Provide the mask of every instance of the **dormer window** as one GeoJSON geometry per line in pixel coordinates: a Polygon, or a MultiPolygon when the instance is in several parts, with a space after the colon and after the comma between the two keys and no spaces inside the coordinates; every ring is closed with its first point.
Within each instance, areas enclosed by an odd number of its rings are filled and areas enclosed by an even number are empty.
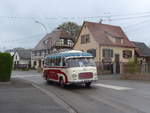
{"type": "Polygon", "coordinates": [[[121,44],[121,39],[119,38],[115,38],[116,43],[121,44]]]}
{"type": "Polygon", "coordinates": [[[43,42],[46,46],[48,44],[48,40],[44,40],[43,42]]]}
{"type": "Polygon", "coordinates": [[[123,44],[123,37],[120,37],[114,36],[109,33],[105,31],[104,31],[111,42],[118,44],[123,44]]]}

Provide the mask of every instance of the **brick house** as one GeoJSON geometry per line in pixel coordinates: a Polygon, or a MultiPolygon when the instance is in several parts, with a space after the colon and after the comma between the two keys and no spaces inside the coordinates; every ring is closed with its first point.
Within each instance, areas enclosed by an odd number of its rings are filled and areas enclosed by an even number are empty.
{"type": "Polygon", "coordinates": [[[95,58],[95,62],[96,62],[99,68],[98,72],[100,70],[104,70],[105,67],[107,70],[112,72],[112,68],[110,68],[114,62],[116,64],[115,69],[116,67],[116,73],[119,73],[120,71],[120,63],[124,62],[128,62],[130,58],[131,59],[134,58],[134,50],[135,46],[128,38],[121,28],[122,27],[110,25],[100,23],[88,22],[84,22],[82,26],[81,30],[77,38],[77,40],[74,46],[75,51],[76,50],[80,50],[88,52],[92,54],[95,58]],[[104,64],[102,67],[99,65],[104,64]],[[109,66],[104,66],[106,65],[111,65],[109,66]]]}
{"type": "Polygon", "coordinates": [[[64,30],[60,28],[58,28],[56,29],[50,33],[49,33],[41,39],[34,49],[33,49],[31,57],[32,61],[31,65],[32,67],[37,69],[38,68],[43,68],[44,61],[44,57],[49,54],[50,54],[63,51],[72,49],[73,45],[73,41],[71,39],[69,35],[69,33],[64,30]]]}

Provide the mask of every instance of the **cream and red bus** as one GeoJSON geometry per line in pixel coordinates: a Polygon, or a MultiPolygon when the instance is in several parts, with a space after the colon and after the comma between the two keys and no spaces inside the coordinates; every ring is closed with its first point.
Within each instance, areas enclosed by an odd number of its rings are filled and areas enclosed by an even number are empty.
{"type": "Polygon", "coordinates": [[[85,84],[85,86],[90,86],[92,82],[96,81],[98,79],[97,75],[97,71],[95,63],[91,54],[85,52],[72,50],[73,51],[68,51],[54,54],[46,56],[44,62],[45,62],[44,65],[43,77],[48,81],[52,81],[57,82],[62,86],[64,86],[68,84],[85,84]]]}

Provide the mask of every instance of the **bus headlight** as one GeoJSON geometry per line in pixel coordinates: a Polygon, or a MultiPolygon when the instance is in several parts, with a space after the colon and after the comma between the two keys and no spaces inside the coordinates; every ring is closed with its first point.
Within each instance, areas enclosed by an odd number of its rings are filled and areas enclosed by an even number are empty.
{"type": "Polygon", "coordinates": [[[76,74],[72,74],[73,79],[76,79],[77,77],[77,75],[76,74]]]}

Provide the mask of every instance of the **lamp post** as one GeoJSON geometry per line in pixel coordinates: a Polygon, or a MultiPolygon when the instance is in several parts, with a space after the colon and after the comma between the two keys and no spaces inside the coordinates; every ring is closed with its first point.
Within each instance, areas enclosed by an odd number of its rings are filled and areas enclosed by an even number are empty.
{"type": "Polygon", "coordinates": [[[48,32],[47,28],[44,24],[39,21],[36,20],[35,23],[37,23],[41,25],[45,30],[46,35],[48,32]]]}
{"type": "MultiPolygon", "coordinates": [[[[46,26],[41,22],[36,20],[35,23],[40,24],[44,29],[47,36],[48,32],[48,31],[46,26]]],[[[39,62],[41,63],[39,63],[41,68],[42,68],[44,63],[42,62],[44,62],[43,59],[43,57],[39,62]]],[[[48,44],[46,44],[47,46],[47,51],[48,49],[48,44]]],[[[44,53],[44,57],[45,55],[47,53],[44,53]]]]}

